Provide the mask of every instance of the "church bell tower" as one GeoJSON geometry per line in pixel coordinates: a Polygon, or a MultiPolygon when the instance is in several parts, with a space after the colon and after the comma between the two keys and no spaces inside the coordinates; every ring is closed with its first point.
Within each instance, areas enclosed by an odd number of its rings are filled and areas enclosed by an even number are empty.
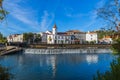
{"type": "Polygon", "coordinates": [[[53,27],[52,33],[55,35],[57,34],[57,28],[56,23],[53,27]]]}

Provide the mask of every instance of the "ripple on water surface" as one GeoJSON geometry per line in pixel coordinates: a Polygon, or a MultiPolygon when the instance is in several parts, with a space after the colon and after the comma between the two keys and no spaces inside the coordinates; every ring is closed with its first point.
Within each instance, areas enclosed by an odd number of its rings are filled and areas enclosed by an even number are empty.
{"type": "Polygon", "coordinates": [[[18,54],[14,55],[2,56],[0,59],[0,63],[1,65],[9,67],[11,72],[14,74],[15,80],[92,80],[93,76],[94,75],[95,75],[97,70],[101,71],[99,72],[104,72],[110,68],[110,62],[116,57],[109,53],[99,54],[94,54],[90,53],[92,54],[68,54],[50,55],[43,55],[27,54],[18,54]]]}

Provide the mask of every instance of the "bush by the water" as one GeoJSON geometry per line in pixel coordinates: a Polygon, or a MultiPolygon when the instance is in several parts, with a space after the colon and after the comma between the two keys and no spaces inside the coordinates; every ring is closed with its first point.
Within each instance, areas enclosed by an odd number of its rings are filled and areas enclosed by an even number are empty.
{"type": "Polygon", "coordinates": [[[98,71],[96,77],[95,75],[94,80],[120,80],[120,56],[118,59],[113,61],[110,66],[110,71],[107,71],[103,74],[98,71]]]}
{"type": "Polygon", "coordinates": [[[11,80],[13,77],[11,73],[10,73],[8,68],[2,67],[0,64],[0,80],[11,80]]]}
{"type": "Polygon", "coordinates": [[[120,52],[120,39],[119,37],[116,41],[115,39],[115,43],[112,45],[112,49],[115,54],[119,54],[120,52]]]}

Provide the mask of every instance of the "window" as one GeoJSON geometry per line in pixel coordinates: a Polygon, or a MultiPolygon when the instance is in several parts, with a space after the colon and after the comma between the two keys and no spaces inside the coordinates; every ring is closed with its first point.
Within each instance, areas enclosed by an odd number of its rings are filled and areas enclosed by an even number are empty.
{"type": "Polygon", "coordinates": [[[63,35],[62,38],[63,40],[63,35]]]}
{"type": "Polygon", "coordinates": [[[56,39],[57,39],[56,35],[55,38],[56,39]]]}
{"type": "Polygon", "coordinates": [[[61,40],[61,36],[59,36],[60,38],[61,40]]]}
{"type": "Polygon", "coordinates": [[[58,35],[58,40],[60,38],[58,35]]]}

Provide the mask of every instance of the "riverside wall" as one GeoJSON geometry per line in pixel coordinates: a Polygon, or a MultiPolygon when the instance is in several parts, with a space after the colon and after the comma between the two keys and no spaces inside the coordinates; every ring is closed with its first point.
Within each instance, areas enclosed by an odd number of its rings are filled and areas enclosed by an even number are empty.
{"type": "Polygon", "coordinates": [[[108,48],[105,49],[105,48],[100,49],[99,47],[99,49],[97,48],[98,49],[94,48],[88,49],[90,48],[82,49],[37,49],[27,48],[25,49],[24,50],[24,54],[67,54],[80,53],[112,53],[112,50],[108,48]]]}

